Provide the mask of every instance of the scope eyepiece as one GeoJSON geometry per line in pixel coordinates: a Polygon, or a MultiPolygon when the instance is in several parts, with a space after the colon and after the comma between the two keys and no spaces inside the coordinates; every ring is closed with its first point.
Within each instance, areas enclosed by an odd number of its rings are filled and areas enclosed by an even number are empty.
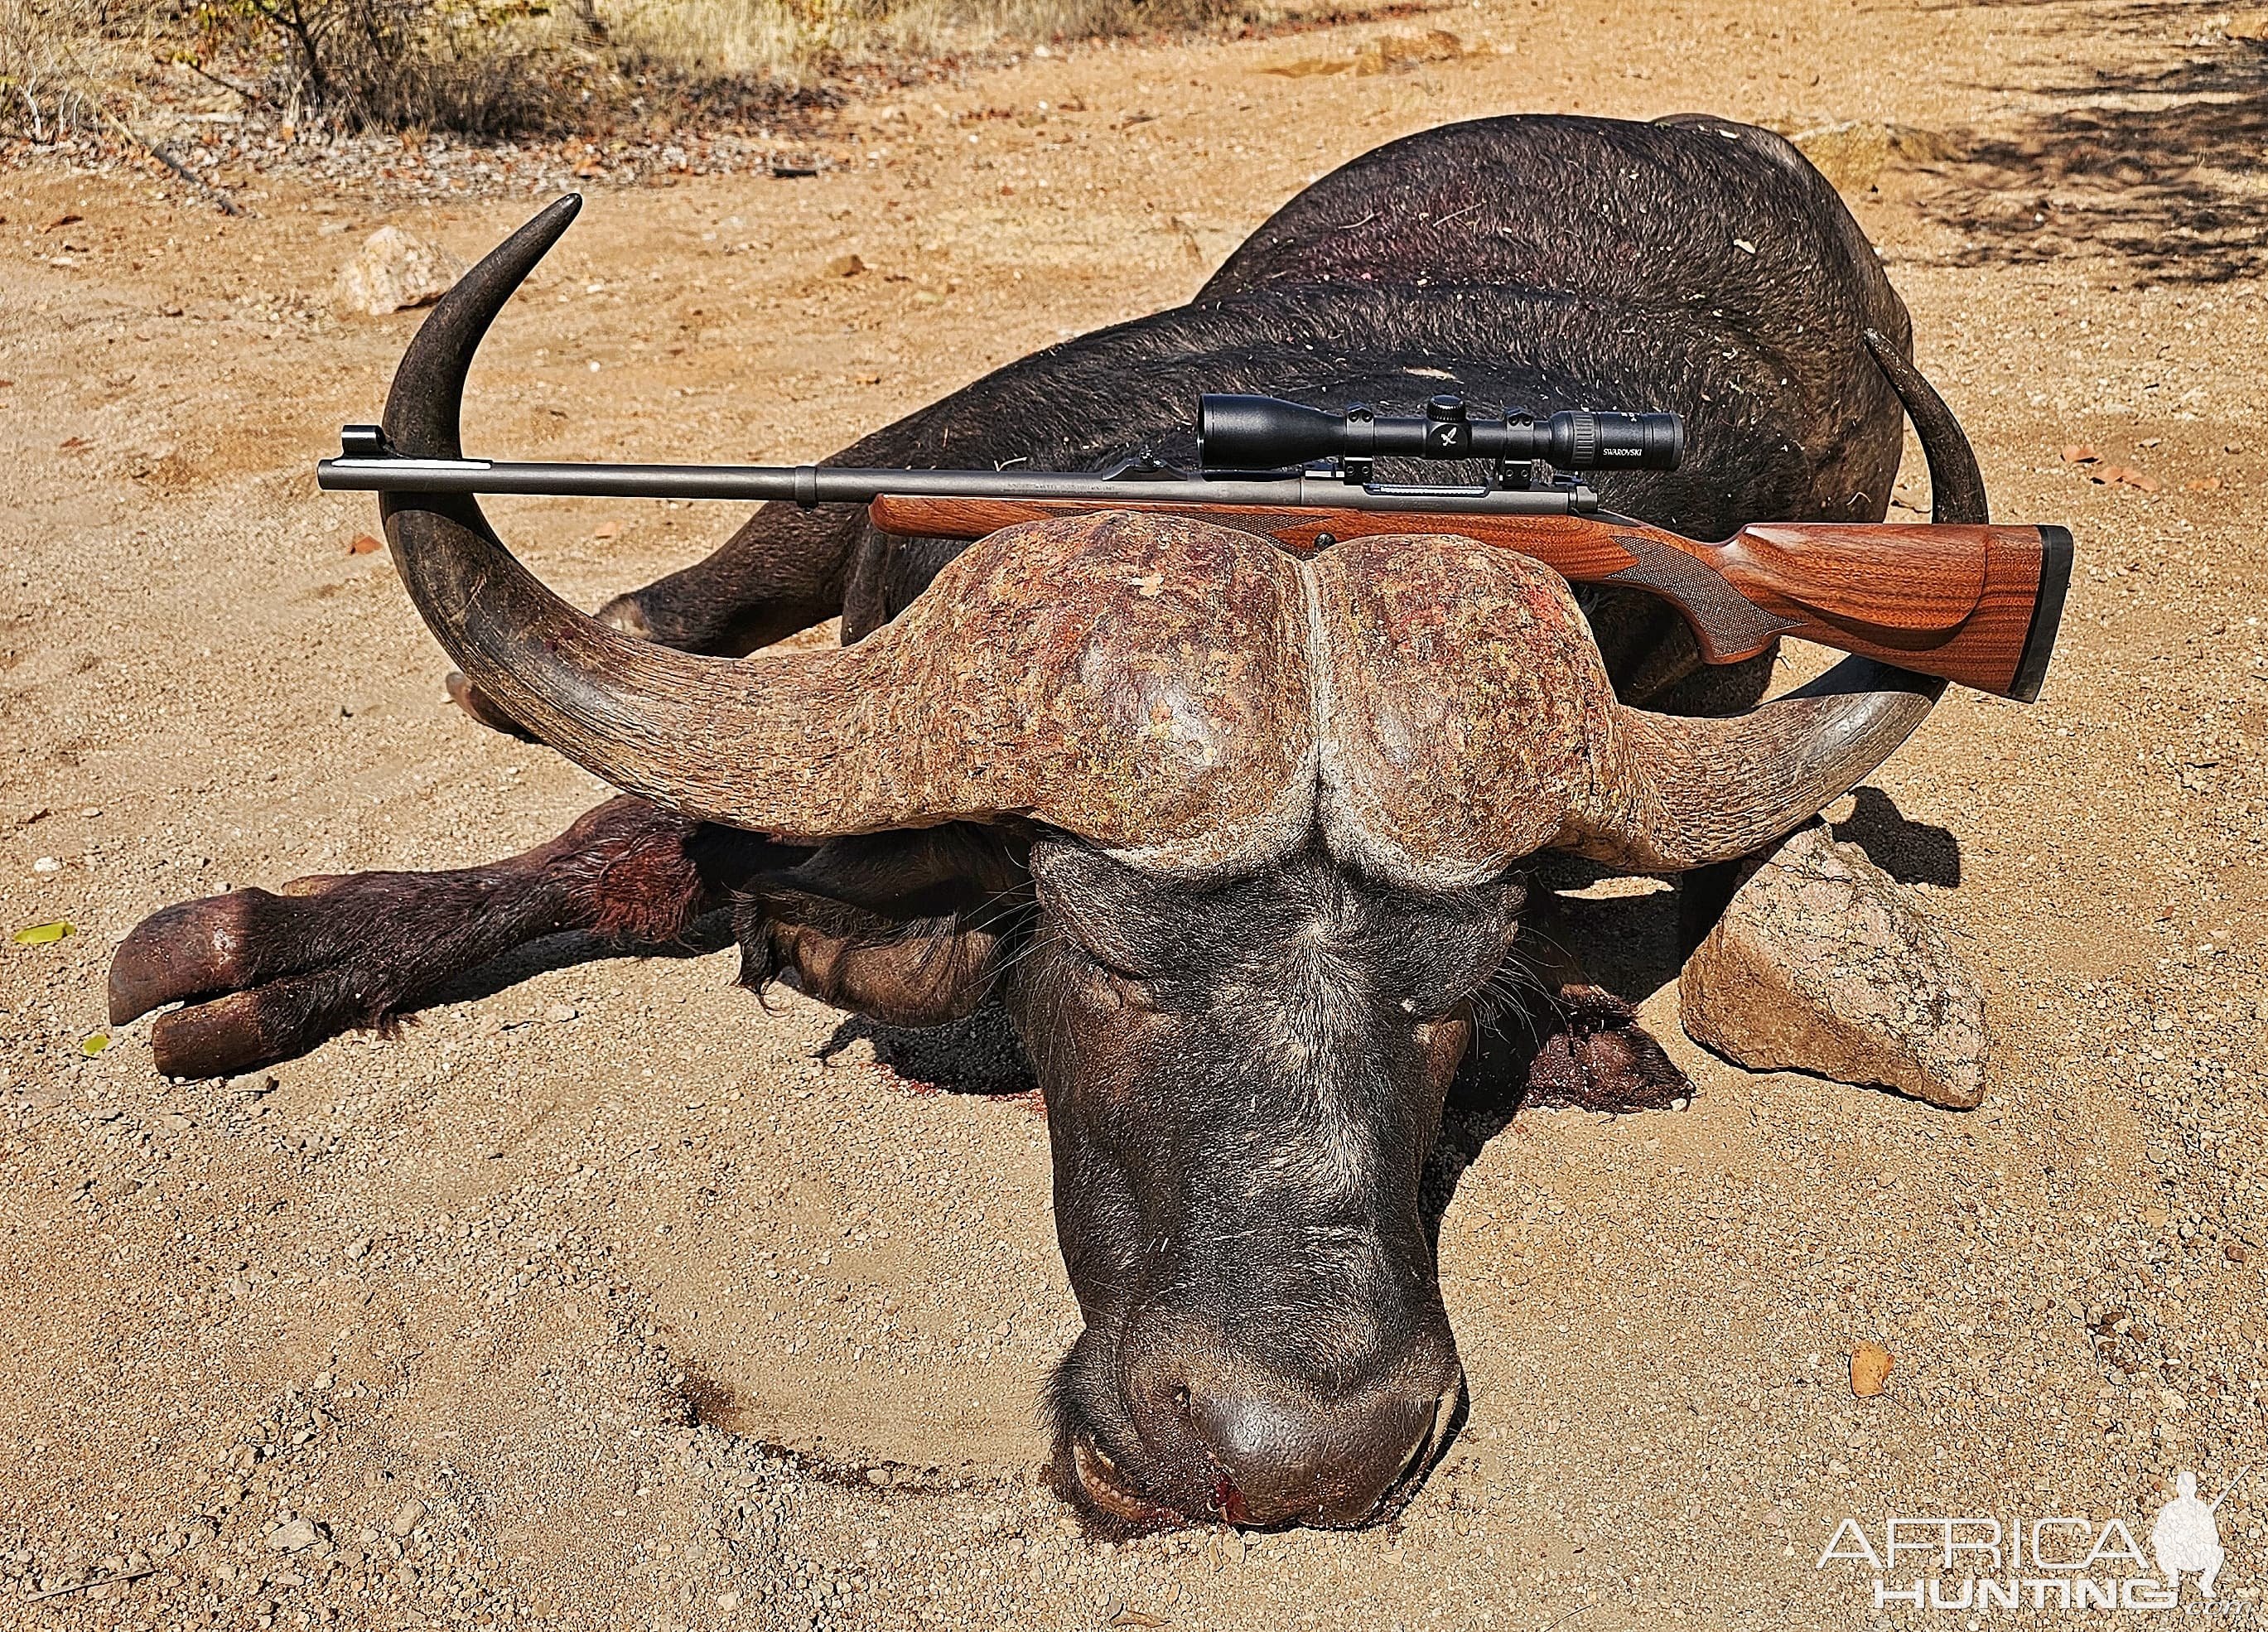
{"type": "Polygon", "coordinates": [[[1386,457],[1453,460],[1479,458],[1510,463],[1542,460],[1560,469],[1676,469],[1683,453],[1683,426],[1678,414],[1562,410],[1540,422],[1521,412],[1498,418],[1474,418],[1458,396],[1432,398],[1423,417],[1385,417],[1360,405],[1340,415],[1272,397],[1208,393],[1200,398],[1199,461],[1204,470],[1274,470],[1329,458],[1366,461],[1386,457]]]}

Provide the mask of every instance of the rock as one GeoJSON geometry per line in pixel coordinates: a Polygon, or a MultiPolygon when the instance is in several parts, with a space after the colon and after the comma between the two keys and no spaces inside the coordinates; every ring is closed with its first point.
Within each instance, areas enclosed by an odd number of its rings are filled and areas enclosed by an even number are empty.
{"type": "Polygon", "coordinates": [[[279,1085],[279,1081],[273,1074],[256,1072],[229,1078],[224,1082],[224,1091],[232,1095],[259,1097],[274,1091],[279,1085]]]}
{"type": "Polygon", "coordinates": [[[736,1591],[728,1591],[718,1594],[715,1600],[717,1606],[720,1612],[730,1614],[737,1610],[741,1601],[741,1595],[736,1591]]]}
{"type": "Polygon", "coordinates": [[[825,271],[828,277],[849,277],[856,276],[867,270],[861,257],[854,253],[847,253],[832,258],[825,264],[825,271]]]}
{"type": "Polygon", "coordinates": [[[1837,842],[1817,823],[1793,834],[1741,884],[1722,918],[1688,962],[1680,980],[1681,1019],[1688,1036],[1735,1063],[1756,1069],[1797,1069],[1852,1084],[1878,1084],[1947,1108],[1972,1109],[1982,1098],[1985,1034],[1980,991],[1940,929],[1855,846],[1837,842]]]}
{"type": "Polygon", "coordinates": [[[308,1519],[301,1518],[288,1522],[268,1534],[264,1544],[271,1550],[284,1554],[295,1554],[312,1547],[325,1537],[322,1526],[308,1519]]]}
{"type": "Polygon", "coordinates": [[[1840,193],[1864,193],[1872,188],[1892,155],[1891,131],[1887,125],[1873,121],[1849,121],[1796,132],[1790,140],[1840,193]]]}
{"type": "Polygon", "coordinates": [[[1851,1387],[1855,1395],[1868,1398],[1877,1397],[1883,1393],[1895,1362],[1890,1352],[1878,1342],[1867,1341],[1859,1344],[1853,1352],[1851,1360],[1851,1387]]]}
{"type": "Polygon", "coordinates": [[[1409,32],[1388,35],[1373,41],[1358,51],[1353,61],[1353,72],[1359,77],[1369,77],[1435,63],[1457,60],[1469,55],[1486,55],[1470,51],[1461,37],[1447,30],[1432,29],[1421,33],[1409,32]]]}
{"type": "Polygon", "coordinates": [[[1955,156],[1955,144],[1941,135],[1913,128],[1870,121],[1847,121],[1797,130],[1788,139],[1842,194],[1862,194],[1873,188],[1893,157],[1920,162],[1943,160],[1955,156]]]}
{"type": "Polygon", "coordinates": [[[446,253],[396,226],[387,225],[372,233],[339,272],[335,289],[335,302],[350,312],[374,316],[431,304],[461,275],[464,267],[446,253]]]}
{"type": "Polygon", "coordinates": [[[427,1510],[426,1505],[420,1500],[413,1498],[402,1503],[389,1521],[388,1528],[391,1534],[397,1539],[405,1539],[411,1535],[425,1517],[427,1510]]]}
{"type": "Polygon", "coordinates": [[[574,1006],[563,1002],[556,1002],[548,1006],[544,1013],[544,1019],[549,1023],[561,1024],[571,1022],[578,1017],[578,1011],[574,1006]]]}
{"type": "Polygon", "coordinates": [[[372,1246],[372,1238],[365,1234],[347,1245],[343,1255],[350,1261],[358,1261],[367,1255],[372,1246]]]}

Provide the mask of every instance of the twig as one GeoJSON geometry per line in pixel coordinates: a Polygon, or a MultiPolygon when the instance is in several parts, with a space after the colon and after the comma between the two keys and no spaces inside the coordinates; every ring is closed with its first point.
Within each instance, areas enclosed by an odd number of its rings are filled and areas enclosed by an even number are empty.
{"type": "Polygon", "coordinates": [[[99,108],[101,114],[118,132],[193,186],[210,196],[224,214],[232,218],[242,216],[242,210],[225,190],[197,175],[173,154],[164,144],[142,137],[106,108],[99,108]]]}
{"type": "Polygon", "coordinates": [[[174,156],[164,144],[145,141],[142,144],[146,151],[169,169],[210,196],[223,213],[230,217],[241,217],[242,210],[225,190],[197,175],[174,156]]]}
{"type": "Polygon", "coordinates": [[[264,105],[266,99],[261,93],[237,85],[225,78],[213,73],[185,56],[175,60],[189,70],[254,105],[264,105]]]}
{"type": "Polygon", "coordinates": [[[156,1573],[154,1567],[114,1577],[54,1589],[28,1596],[23,1601],[29,1603],[56,1598],[100,1586],[105,1586],[134,1581],[156,1573]]]}
{"type": "Polygon", "coordinates": [[[1587,1612],[1593,1606],[1587,1603],[1579,1606],[1549,1623],[1543,1632],[1555,1632],[1557,1628],[1587,1612]]]}

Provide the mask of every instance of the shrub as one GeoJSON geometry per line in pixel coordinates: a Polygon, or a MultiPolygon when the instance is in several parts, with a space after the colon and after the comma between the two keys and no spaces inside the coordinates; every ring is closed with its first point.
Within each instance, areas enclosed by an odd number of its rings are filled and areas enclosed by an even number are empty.
{"type": "Polygon", "coordinates": [[[101,101],[122,100],[155,62],[174,62],[261,105],[283,122],[483,135],[590,129],[629,104],[638,79],[659,80],[709,106],[747,105],[749,91],[779,96],[843,66],[983,49],[1012,40],[1069,39],[1250,18],[1276,0],[0,0],[0,131],[44,139],[99,121],[101,101]]]}

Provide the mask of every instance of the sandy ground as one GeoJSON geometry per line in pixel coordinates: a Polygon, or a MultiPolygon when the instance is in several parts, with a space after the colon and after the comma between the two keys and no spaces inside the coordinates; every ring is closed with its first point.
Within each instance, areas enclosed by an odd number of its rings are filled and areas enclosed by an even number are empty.
{"type": "MultiPolygon", "coordinates": [[[[28,169],[0,185],[0,928],[68,919],[76,934],[0,954],[0,1621],[9,1626],[838,1626],[1859,1627],[1877,1619],[1864,1565],[1816,1561],[1843,1517],[2070,1512],[2146,1528],[2182,1468],[2215,1496],[2242,1465],[2268,1463],[2263,1082],[2268,571],[2263,560],[2263,65],[2186,4],[1481,4],[1237,44],[1090,48],[851,108],[818,179],[714,178],[600,195],[483,351],[468,417],[477,447],[534,455],[805,458],[1056,336],[1179,300],[1272,207],[1329,166],[1406,130],[1498,110],[1713,111],[1792,127],[1879,119],[1925,134],[1854,204],[1915,314],[1918,355],[1972,429],[2002,519],[2067,521],[2082,549],[2060,657],[2036,708],[1952,696],[1844,821],[1951,926],[1984,978],[1995,1036],[1987,1107],[1971,1115],[1713,1061],[1678,1035],[1659,893],[1579,903],[1609,968],[1700,1086],[1685,1114],[1473,1116],[1442,1230],[1442,1275],[1474,1393],[1466,1429],[1402,1523],[1366,1533],[1086,1540],[1036,1477],[1038,1385],[1077,1326],[1050,1230],[1043,1126],[999,1028],[883,1038],[798,1000],[765,1013],[732,986],[731,955],[579,963],[570,947],[494,971],[392,1039],[346,1038],[267,1079],[170,1083],[152,1073],[145,1023],[99,1035],[108,951],[139,917],[174,899],[317,871],[468,863],[547,837],[596,797],[592,780],[441,705],[440,661],[380,554],[350,552],[372,507],[313,491],[309,469],[342,420],[371,417],[414,318],[342,321],[327,309],[329,278],[362,233],[393,218],[471,258],[528,212],[526,196],[416,204],[254,177],[243,220],[159,196],[158,180],[28,169]],[[1373,76],[1334,71],[1382,33],[1441,27],[1468,54],[1373,76]],[[1871,1338],[1897,1357],[1883,1398],[1852,1396],[1846,1355],[1871,1338]],[[2059,450],[2082,441],[2148,482],[2094,483],[2059,450]]],[[[656,504],[497,504],[491,512],[545,577],[585,605],[701,554],[733,518],[656,504]]],[[[2258,1626],[2265,1467],[2219,1510],[2229,1560],[2206,1622],[2258,1626]]]]}

